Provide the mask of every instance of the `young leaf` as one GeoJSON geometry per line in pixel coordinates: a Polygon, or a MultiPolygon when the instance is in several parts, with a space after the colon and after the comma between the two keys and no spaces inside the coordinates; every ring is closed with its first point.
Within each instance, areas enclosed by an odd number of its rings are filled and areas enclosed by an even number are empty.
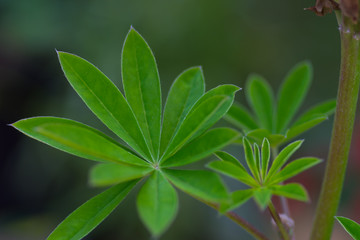
{"type": "Polygon", "coordinates": [[[259,128],[259,127],[255,121],[253,120],[254,118],[246,109],[246,108],[239,104],[234,102],[234,103],[231,107],[228,112],[225,116],[225,119],[239,128],[248,131],[259,128]]]}
{"type": "Polygon", "coordinates": [[[180,127],[178,131],[165,153],[162,159],[166,159],[182,147],[186,143],[190,140],[200,135],[209,128],[221,118],[227,111],[231,105],[234,99],[234,94],[238,89],[237,87],[231,86],[233,91],[230,96],[224,95],[218,95],[212,96],[208,98],[206,94],[195,104],[196,107],[192,109],[185,119],[183,123],[180,127]],[[202,102],[202,100],[204,97],[208,99],[202,102]]]}
{"type": "Polygon", "coordinates": [[[254,145],[254,158],[256,165],[256,169],[258,173],[261,173],[261,164],[260,166],[261,162],[260,164],[261,159],[260,161],[261,156],[260,155],[260,151],[259,147],[255,142],[254,145]]]}
{"type": "Polygon", "coordinates": [[[273,162],[272,166],[271,166],[269,171],[266,177],[265,181],[267,182],[273,175],[277,173],[277,172],[287,161],[290,157],[301,145],[303,141],[302,140],[298,140],[286,146],[278,155],[273,162]]]}
{"type": "Polygon", "coordinates": [[[270,157],[271,153],[270,144],[267,138],[264,138],[262,145],[261,152],[262,165],[261,170],[261,175],[263,180],[264,180],[266,175],[268,171],[269,161],[270,163],[270,157]]]}
{"type": "Polygon", "coordinates": [[[111,81],[99,70],[95,66],[83,59],[70,53],[58,52],[58,55],[61,65],[66,77],[74,89],[86,104],[92,111],[105,125],[145,158],[149,160],[150,158],[149,152],[141,132],[134,115],[127,102],[121,93],[111,81]]]}
{"type": "Polygon", "coordinates": [[[272,194],[270,189],[266,188],[256,188],[258,189],[254,189],[254,198],[256,202],[260,207],[263,210],[267,207],[271,200],[272,194]]]}
{"type": "Polygon", "coordinates": [[[360,224],[359,224],[352,220],[348,218],[342,217],[336,217],[336,218],[342,226],[349,234],[354,240],[360,240],[360,224]]]}
{"type": "Polygon", "coordinates": [[[137,180],[134,181],[126,182],[114,186],[105,191],[89,200],[73,212],[61,223],[57,227],[50,235],[46,240],[56,240],[63,239],[76,240],[81,239],[87,235],[91,231],[107,217],[115,208],[126,196],[135,185],[137,182],[137,180]]]}
{"type": "Polygon", "coordinates": [[[78,122],[72,120],[54,117],[35,117],[33,118],[23,119],[13,124],[14,127],[25,134],[33,138],[49,145],[55,148],[80,157],[96,161],[118,162],[123,163],[142,166],[149,166],[146,162],[129,152],[113,140],[97,130],[78,122]]]}
{"type": "Polygon", "coordinates": [[[319,104],[306,111],[294,124],[294,126],[307,122],[310,120],[320,117],[327,116],[331,115],[335,110],[336,106],[336,101],[334,98],[333,100],[329,100],[325,102],[319,104]]]}
{"type": "Polygon", "coordinates": [[[230,162],[224,161],[214,161],[210,163],[206,166],[213,170],[220,173],[238,180],[243,183],[251,187],[257,187],[258,185],[257,183],[253,178],[244,168],[245,167],[240,167],[230,162]]]}
{"type": "Polygon", "coordinates": [[[308,201],[308,195],[304,187],[301,185],[297,183],[289,183],[291,184],[281,185],[275,185],[269,188],[272,190],[272,194],[301,201],[308,201]]]}
{"type": "Polygon", "coordinates": [[[294,126],[289,129],[286,134],[287,138],[287,140],[289,140],[299,135],[313,127],[324,121],[328,119],[327,116],[323,116],[325,115],[318,117],[301,123],[294,126]]]}
{"type": "Polygon", "coordinates": [[[272,184],[276,184],[284,181],[300,173],[321,162],[321,160],[317,158],[307,157],[305,158],[301,158],[293,161],[287,165],[279,172],[272,177],[269,177],[266,181],[266,183],[272,184]]]}
{"type": "Polygon", "coordinates": [[[279,92],[278,98],[278,102],[276,124],[276,132],[281,134],[285,130],[300,106],[304,99],[310,85],[312,78],[312,68],[309,62],[304,62],[298,64],[290,71],[282,85],[279,92]]]}
{"type": "Polygon", "coordinates": [[[262,127],[268,129],[271,133],[273,126],[273,111],[274,99],[273,92],[270,86],[261,76],[257,75],[251,75],[248,79],[246,85],[246,95],[247,99],[257,116],[259,122],[262,127]]]}
{"type": "Polygon", "coordinates": [[[244,190],[240,190],[236,191],[231,194],[231,203],[227,204],[227,203],[222,204],[220,207],[220,212],[223,213],[227,212],[239,207],[247,201],[253,196],[253,189],[248,189],[244,190]]]}
{"type": "Polygon", "coordinates": [[[218,151],[213,154],[219,159],[223,161],[231,163],[238,167],[242,168],[245,172],[246,170],[242,164],[241,164],[239,160],[238,160],[233,156],[230,154],[226,152],[220,151],[218,151]]]}
{"type": "Polygon", "coordinates": [[[204,85],[204,79],[201,67],[195,67],[186,70],[179,75],[171,87],[167,98],[165,107],[164,112],[163,124],[161,136],[161,147],[160,156],[165,150],[165,149],[173,136],[175,135],[179,127],[182,123],[191,108],[195,103],[204,93],[205,86],[204,85]]]}
{"type": "Polygon", "coordinates": [[[137,207],[140,217],[146,226],[152,234],[152,235],[157,236],[161,235],[168,227],[171,223],[175,217],[178,209],[178,199],[177,194],[175,190],[162,174],[157,171],[149,177],[149,178],[146,182],[142,187],[138,195],[137,200],[137,207]]]}
{"type": "Polygon", "coordinates": [[[257,168],[253,153],[253,150],[248,140],[244,137],[243,139],[243,143],[245,155],[245,158],[248,166],[252,174],[257,180],[259,183],[260,181],[260,177],[259,172],[257,168]]]}
{"type": "Polygon", "coordinates": [[[212,172],[200,170],[182,170],[164,169],[163,171],[166,177],[177,187],[186,193],[196,198],[215,203],[227,201],[229,196],[227,190],[224,185],[222,181],[218,175],[212,172]]]}
{"type": "Polygon", "coordinates": [[[122,54],[122,72],[123,84],[126,98],[134,113],[139,124],[148,146],[151,150],[154,159],[157,159],[160,140],[161,112],[162,105],[160,83],[159,76],[154,56],[145,40],[132,28],[131,28],[124,43],[122,54]]]}
{"type": "Polygon", "coordinates": [[[228,128],[217,128],[210,130],[199,137],[190,142],[179,150],[179,151],[169,158],[164,160],[164,164],[160,164],[164,167],[172,167],[185,165],[202,159],[208,156],[214,152],[220,149],[234,141],[235,139],[239,138],[240,134],[236,131],[232,129],[228,128]]]}
{"type": "Polygon", "coordinates": [[[92,186],[106,186],[115,184],[135,179],[141,178],[149,173],[155,169],[148,167],[144,167],[128,165],[108,163],[104,164],[97,164],[91,169],[89,177],[89,181],[92,186]]]}

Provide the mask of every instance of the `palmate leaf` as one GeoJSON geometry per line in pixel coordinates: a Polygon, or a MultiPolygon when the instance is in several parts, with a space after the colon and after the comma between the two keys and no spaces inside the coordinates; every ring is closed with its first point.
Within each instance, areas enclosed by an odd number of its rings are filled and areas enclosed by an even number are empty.
{"type": "Polygon", "coordinates": [[[144,140],[143,135],[132,111],[122,94],[110,80],[99,70],[95,66],[83,59],[73,54],[62,52],[58,52],[58,55],[61,65],[66,77],[74,89],[93,112],[104,124],[128,144],[136,151],[146,159],[151,159],[148,148],[144,140]]]}
{"type": "Polygon", "coordinates": [[[305,189],[300,184],[294,183],[283,185],[281,183],[296,175],[321,162],[318,158],[308,157],[295,160],[283,167],[292,155],[301,145],[303,141],[298,141],[288,144],[275,158],[268,171],[270,163],[270,144],[266,137],[263,141],[261,149],[255,142],[253,148],[245,137],[243,138],[244,154],[247,166],[252,173],[252,177],[247,171],[243,165],[234,157],[224,152],[216,152],[215,155],[222,161],[213,161],[206,166],[217,172],[237,180],[249,186],[249,189],[239,191],[238,196],[232,195],[232,201],[221,205],[220,211],[224,211],[238,207],[250,197],[254,197],[254,199],[261,209],[266,208],[270,202],[272,195],[276,195],[302,201],[308,201],[308,196],[305,189]],[[234,197],[238,199],[237,203],[234,197]]]}
{"type": "Polygon", "coordinates": [[[176,153],[172,156],[161,163],[161,167],[172,167],[185,165],[202,159],[208,156],[214,152],[222,148],[232,142],[236,139],[240,137],[240,134],[236,131],[229,128],[216,128],[211,130],[210,130],[187,144],[176,153]]]}
{"type": "Polygon", "coordinates": [[[96,161],[105,162],[103,161],[118,163],[116,162],[141,166],[148,166],[148,164],[143,160],[131,153],[109,137],[108,137],[97,130],[78,122],[72,120],[54,117],[36,117],[32,118],[24,119],[12,124],[16,129],[33,138],[61,150],[80,157],[96,161]]]}
{"type": "Polygon", "coordinates": [[[155,170],[149,165],[146,167],[119,164],[107,163],[102,164],[98,164],[93,167],[90,172],[89,181],[92,186],[107,186],[127,181],[144,177],[145,176],[155,170]]]}
{"type": "Polygon", "coordinates": [[[253,74],[249,77],[247,81],[245,90],[246,96],[256,115],[261,126],[267,129],[271,132],[273,127],[273,111],[274,99],[273,92],[270,86],[261,76],[253,74]]]}
{"type": "Polygon", "coordinates": [[[164,112],[163,124],[161,138],[161,146],[160,155],[162,155],[171,139],[177,131],[179,127],[182,123],[191,108],[195,103],[204,93],[205,86],[204,79],[202,71],[200,67],[195,67],[186,70],[177,77],[170,89],[166,102],[164,112]]]}
{"type": "Polygon", "coordinates": [[[133,181],[127,182],[116,185],[89,200],[77,209],[72,213],[61,223],[57,227],[49,236],[47,239],[50,240],[76,240],[80,239],[84,237],[106,218],[114,209],[126,196],[135,185],[137,183],[137,179],[133,181]]]}
{"type": "MultiPolygon", "coordinates": [[[[312,68],[309,62],[302,62],[293,67],[284,80],[278,93],[277,99],[275,102],[270,85],[260,76],[256,75],[252,75],[247,79],[245,91],[248,103],[252,111],[250,113],[244,106],[235,103],[230,109],[225,117],[225,119],[242,130],[246,135],[251,143],[255,142],[260,145],[264,138],[268,139],[272,148],[274,149],[287,142],[327,119],[330,115],[334,113],[336,103],[335,100],[326,101],[311,108],[299,117],[295,122],[292,120],[304,99],[311,83],[312,75],[312,68]]],[[[235,143],[242,144],[241,140],[235,143]]]]}
{"type": "Polygon", "coordinates": [[[140,216],[142,220],[150,231],[154,236],[159,236],[168,227],[175,217],[178,207],[178,199],[177,194],[175,190],[159,171],[155,171],[150,177],[142,187],[138,195],[137,200],[137,208],[140,216]]]}
{"type": "MultiPolygon", "coordinates": [[[[226,188],[218,175],[212,172],[197,170],[177,170],[165,168],[185,165],[200,160],[236,140],[240,135],[237,131],[227,128],[208,129],[224,116],[234,101],[234,95],[240,89],[233,85],[222,85],[204,93],[205,89],[204,78],[200,67],[191,68],[181,73],[172,86],[162,116],[160,80],[154,56],[145,40],[131,27],[124,44],[121,63],[123,83],[126,99],[110,80],[91,63],[70,53],[58,52],[60,63],[67,79],[86,104],[103,123],[128,145],[124,146],[98,131],[83,124],[71,120],[52,117],[42,117],[22,120],[12,124],[15,128],[32,137],[49,145],[77,156],[101,162],[92,168],[89,179],[90,184],[96,186],[105,186],[118,184],[83,205],[65,220],[53,234],[54,238],[61,239],[60,235],[64,232],[64,239],[81,239],[107,215],[123,197],[122,193],[127,194],[127,188],[111,201],[112,193],[128,183],[135,182],[141,178],[149,177],[139,192],[137,203],[138,211],[141,219],[153,235],[158,236],[167,228],[176,215],[178,203],[176,192],[170,183],[201,201],[219,204],[228,202],[230,197],[226,188]],[[80,217],[80,225],[73,223],[80,217]],[[86,224],[85,217],[90,218],[86,224]]],[[[242,166],[239,162],[236,167],[242,166]]],[[[239,195],[236,201],[240,201],[239,195]]]]}
{"type": "Polygon", "coordinates": [[[349,234],[354,240],[360,240],[360,224],[359,224],[352,220],[348,218],[338,216],[336,218],[342,226],[349,234]]]}
{"type": "Polygon", "coordinates": [[[126,98],[134,113],[139,124],[148,146],[152,153],[153,159],[157,159],[160,141],[161,109],[161,93],[159,76],[156,64],[155,59],[148,45],[142,37],[132,28],[131,28],[126,38],[122,53],[122,76],[124,89],[126,98]]]}

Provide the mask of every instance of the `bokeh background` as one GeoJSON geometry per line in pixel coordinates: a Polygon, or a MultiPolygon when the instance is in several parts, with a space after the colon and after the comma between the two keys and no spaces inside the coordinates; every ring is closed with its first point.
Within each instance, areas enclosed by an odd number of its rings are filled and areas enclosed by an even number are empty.
{"type": "MultiPolygon", "coordinates": [[[[95,127],[105,132],[110,133],[85,105],[68,84],[59,66],[55,49],[71,52],[83,57],[96,65],[120,88],[121,82],[120,59],[122,44],[131,25],[141,33],[150,45],[157,59],[164,96],[177,75],[186,68],[196,65],[203,66],[208,89],[223,83],[231,83],[243,87],[247,76],[253,72],[259,73],[269,80],[273,88],[277,89],[289,69],[298,62],[308,58],[314,66],[314,80],[308,95],[302,107],[303,110],[313,104],[335,97],[340,59],[337,23],[334,15],[318,17],[303,8],[314,5],[315,0],[210,0],[134,0],[130,1],[61,0],[0,0],[0,208],[0,240],[27,240],[44,239],[64,217],[88,199],[103,190],[90,188],[87,182],[87,171],[95,163],[60,152],[27,137],[6,125],[25,117],[52,115],[74,119],[95,127]]],[[[229,220],[195,200],[179,192],[180,198],[180,208],[177,218],[161,239],[230,240],[251,238],[229,220]]],[[[135,204],[135,190],[86,240],[132,240],[151,239],[137,216],[135,204]]],[[[339,214],[350,217],[360,222],[360,192],[358,187],[360,167],[360,121],[357,120],[343,196],[339,214]]],[[[307,239],[325,165],[324,163],[296,178],[309,190],[312,201],[307,203],[290,202],[295,220],[297,239],[307,239]]],[[[306,140],[297,156],[311,155],[326,159],[333,118],[331,118],[311,132],[303,135],[306,140]]],[[[269,217],[267,213],[261,213],[251,201],[236,211],[263,231],[273,235],[273,229],[268,227],[269,217]]],[[[334,239],[350,239],[336,223],[334,239]]],[[[244,91],[237,94],[237,101],[245,103],[244,91]]],[[[231,146],[228,150],[239,156],[239,147],[231,146]]],[[[235,183],[226,179],[231,189],[238,188],[235,183]]]]}

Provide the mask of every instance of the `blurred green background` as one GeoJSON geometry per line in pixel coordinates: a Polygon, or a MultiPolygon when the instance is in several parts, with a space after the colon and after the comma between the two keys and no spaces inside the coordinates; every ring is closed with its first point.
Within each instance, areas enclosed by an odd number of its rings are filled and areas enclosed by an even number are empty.
{"type": "MultiPolygon", "coordinates": [[[[61,220],[90,197],[102,190],[89,188],[87,181],[87,172],[93,163],[61,152],[28,138],[6,125],[26,117],[52,115],[74,119],[110,133],[89,110],[68,84],[58,63],[55,49],[74,53],[90,61],[98,67],[120,87],[121,83],[120,59],[123,41],[131,25],[140,32],[150,45],[157,59],[164,96],[177,75],[186,68],[196,65],[203,66],[208,89],[223,83],[234,83],[242,88],[249,73],[256,72],[267,78],[276,90],[287,71],[298,62],[308,58],[314,65],[314,81],[302,109],[319,102],[336,96],[340,58],[338,30],[334,14],[320,18],[303,8],[314,5],[315,0],[210,0],[156,0],[152,1],[140,0],[125,1],[59,0],[0,0],[0,134],[1,138],[0,183],[0,240],[21,240],[44,239],[61,220]]],[[[178,240],[183,239],[210,240],[227,239],[252,239],[233,223],[206,206],[180,193],[180,210],[176,219],[162,239],[178,240]]],[[[137,216],[133,193],[94,231],[85,239],[126,240],[151,238],[137,216]]],[[[308,204],[291,202],[296,223],[296,234],[299,239],[307,239],[325,164],[322,164],[297,178],[309,189],[312,202],[308,204]]],[[[360,165],[359,161],[360,127],[356,127],[350,161],[349,174],[346,180],[340,213],[359,221],[359,207],[360,195],[356,188],[359,178],[360,165]]],[[[311,132],[302,136],[307,139],[297,156],[312,155],[326,159],[332,123],[331,119],[311,132]]],[[[251,201],[236,211],[263,231],[273,232],[267,225],[269,218],[267,213],[262,214],[251,201]]],[[[245,103],[244,91],[237,94],[237,101],[245,103]]],[[[340,229],[333,239],[347,239],[340,229]]],[[[234,153],[240,150],[234,146],[227,149],[234,153]]],[[[230,188],[237,188],[233,181],[228,181],[230,188]]]]}

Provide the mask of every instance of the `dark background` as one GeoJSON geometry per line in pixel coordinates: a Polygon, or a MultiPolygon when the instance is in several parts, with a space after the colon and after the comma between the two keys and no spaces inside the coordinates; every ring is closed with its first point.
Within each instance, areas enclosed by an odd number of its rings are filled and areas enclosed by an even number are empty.
{"type": "MultiPolygon", "coordinates": [[[[111,1],[79,0],[75,1],[23,0],[0,0],[0,204],[0,240],[21,240],[44,239],[61,220],[89,198],[103,190],[90,188],[87,183],[87,171],[94,163],[61,152],[26,137],[7,125],[25,117],[50,115],[74,119],[88,124],[108,133],[106,129],[86,107],[67,82],[58,63],[55,49],[74,53],[92,62],[120,87],[121,83],[120,59],[122,44],[131,25],[140,32],[152,48],[158,63],[164,97],[176,75],[186,68],[196,65],[203,66],[208,90],[220,84],[231,83],[243,87],[247,76],[253,72],[259,73],[269,80],[273,88],[277,89],[289,69],[298,62],[307,59],[314,65],[314,81],[301,110],[314,104],[336,96],[340,58],[338,29],[335,16],[318,17],[303,8],[315,5],[313,0],[269,0],[155,0],[111,1]]],[[[161,239],[179,240],[184,239],[219,240],[252,239],[231,221],[186,195],[180,193],[180,208],[177,218],[161,239]]],[[[137,216],[135,205],[135,190],[87,239],[124,240],[151,239],[137,216]]],[[[360,221],[360,193],[358,189],[360,165],[360,122],[357,120],[344,192],[339,214],[360,221]]],[[[309,191],[312,200],[310,204],[291,202],[298,239],[307,239],[324,169],[324,163],[297,178],[309,191]]],[[[306,140],[298,156],[311,155],[326,159],[332,123],[331,118],[311,132],[303,135],[306,140]]],[[[267,213],[262,214],[251,201],[236,211],[265,232],[273,232],[268,226],[269,217],[267,213]]],[[[347,239],[346,233],[336,224],[334,239],[347,239]]],[[[237,101],[245,103],[244,91],[237,94],[237,101]]],[[[237,147],[229,147],[228,151],[237,152],[237,147]]],[[[229,181],[229,186],[234,187],[235,182],[229,181]]]]}

